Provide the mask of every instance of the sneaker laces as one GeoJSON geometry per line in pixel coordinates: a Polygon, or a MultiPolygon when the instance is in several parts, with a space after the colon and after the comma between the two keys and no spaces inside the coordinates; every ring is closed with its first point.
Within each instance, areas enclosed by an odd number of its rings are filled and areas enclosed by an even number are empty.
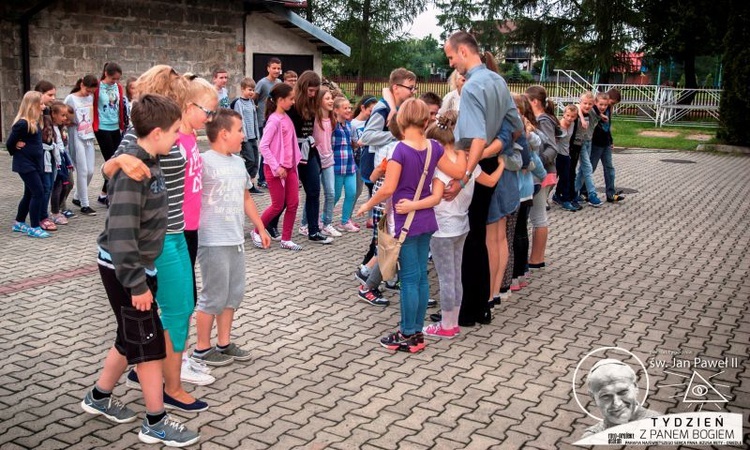
{"type": "Polygon", "coordinates": [[[179,432],[183,432],[185,429],[185,425],[176,420],[171,418],[172,417],[168,416],[165,419],[165,426],[169,426],[179,432]]]}
{"type": "Polygon", "coordinates": [[[123,409],[125,407],[124,403],[119,400],[119,399],[112,396],[111,397],[110,395],[108,408],[113,408],[113,407],[119,410],[119,409],[123,409]]]}
{"type": "Polygon", "coordinates": [[[211,370],[206,364],[200,361],[197,361],[191,358],[187,358],[188,364],[187,363],[188,368],[194,372],[204,374],[209,374],[211,370]]]}

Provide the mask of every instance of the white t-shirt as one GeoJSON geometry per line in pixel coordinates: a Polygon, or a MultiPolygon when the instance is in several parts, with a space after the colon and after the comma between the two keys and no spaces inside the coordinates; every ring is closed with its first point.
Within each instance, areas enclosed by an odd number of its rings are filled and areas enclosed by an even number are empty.
{"type": "Polygon", "coordinates": [[[213,150],[209,150],[202,154],[203,159],[202,180],[202,201],[198,234],[200,246],[230,246],[244,244],[244,199],[246,190],[253,187],[243,161],[238,155],[224,155],[213,150]]]}
{"type": "MultiPolygon", "coordinates": [[[[438,225],[438,231],[432,236],[441,238],[452,237],[456,237],[469,232],[469,225],[468,210],[472,200],[473,192],[476,178],[482,173],[481,168],[477,165],[469,181],[464,188],[460,190],[456,197],[452,201],[441,200],[439,204],[434,209],[438,225]]],[[[434,176],[447,185],[453,179],[438,169],[436,168],[434,176]]]]}

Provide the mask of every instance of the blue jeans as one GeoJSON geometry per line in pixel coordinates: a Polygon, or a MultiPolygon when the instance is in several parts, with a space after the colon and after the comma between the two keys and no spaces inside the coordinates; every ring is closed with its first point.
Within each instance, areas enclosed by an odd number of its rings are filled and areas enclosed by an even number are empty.
{"type": "MultiPolygon", "coordinates": [[[[322,185],[322,190],[324,194],[324,207],[323,212],[320,218],[324,226],[331,224],[333,218],[335,181],[334,168],[333,166],[320,169],[320,181],[322,185]]],[[[302,226],[309,226],[307,218],[307,202],[304,207],[301,222],[302,226]]]]}
{"type": "Polygon", "coordinates": [[[331,166],[327,168],[323,168],[321,172],[321,179],[324,197],[324,206],[322,216],[322,221],[324,226],[331,224],[333,220],[333,215],[335,191],[335,178],[334,167],[331,166]]]}
{"type": "Polygon", "coordinates": [[[593,180],[593,173],[591,161],[591,152],[592,150],[591,141],[586,141],[581,145],[580,158],[580,162],[575,180],[575,187],[574,198],[580,191],[584,184],[589,195],[593,195],[596,196],[595,186],[593,180]]]}
{"type": "Polygon", "coordinates": [[[400,296],[401,322],[400,327],[402,334],[409,335],[422,331],[429,295],[428,271],[427,267],[430,244],[432,233],[425,233],[415,236],[408,236],[402,245],[399,256],[399,278],[401,282],[400,296]]]}
{"type": "Polygon", "coordinates": [[[51,194],[54,183],[55,172],[46,172],[42,175],[42,179],[44,191],[44,196],[42,202],[40,206],[40,220],[48,219],[48,206],[50,203],[51,194]]]}
{"type": "Polygon", "coordinates": [[[604,172],[604,177],[606,189],[606,194],[607,198],[612,198],[615,194],[615,170],[612,159],[612,146],[592,146],[591,157],[592,173],[596,171],[597,166],[600,160],[601,160],[604,172]]]}
{"type": "Polygon", "coordinates": [[[356,174],[343,175],[339,174],[335,174],[335,192],[334,205],[337,204],[343,191],[345,195],[342,210],[341,225],[345,224],[350,220],[356,198],[358,178],[356,174]]]}

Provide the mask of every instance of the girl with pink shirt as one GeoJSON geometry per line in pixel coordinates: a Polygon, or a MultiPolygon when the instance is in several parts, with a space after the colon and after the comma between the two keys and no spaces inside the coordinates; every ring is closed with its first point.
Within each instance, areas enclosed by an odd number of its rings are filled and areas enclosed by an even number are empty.
{"type": "MultiPolygon", "coordinates": [[[[271,220],[285,210],[282,229],[281,248],[296,251],[303,249],[291,239],[299,201],[299,183],[297,167],[301,158],[294,125],[286,112],[294,105],[293,88],[287,84],[279,83],[271,91],[266,110],[274,112],[267,117],[259,147],[264,160],[263,168],[271,199],[271,204],[263,213],[261,217],[263,224],[267,227],[271,220]]],[[[255,229],[252,234],[253,243],[256,247],[263,248],[260,236],[255,229]]]]}
{"type": "Polygon", "coordinates": [[[326,87],[321,87],[318,96],[318,112],[313,130],[313,134],[320,157],[321,163],[321,180],[324,196],[324,206],[321,218],[322,222],[321,232],[325,235],[338,238],[342,235],[333,225],[333,215],[335,188],[334,156],[332,146],[332,140],[334,120],[333,109],[334,100],[331,92],[326,87]]]}

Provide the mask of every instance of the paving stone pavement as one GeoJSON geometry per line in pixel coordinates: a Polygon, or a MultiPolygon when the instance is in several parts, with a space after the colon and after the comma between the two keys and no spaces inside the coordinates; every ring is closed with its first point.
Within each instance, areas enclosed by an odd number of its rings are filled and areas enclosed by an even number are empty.
{"type": "MultiPolygon", "coordinates": [[[[430,341],[425,351],[414,355],[390,352],[378,346],[378,338],[398,325],[398,294],[385,291],[394,304],[381,310],[358,300],[352,274],[367,247],[369,233],[348,234],[327,247],[308,245],[298,254],[276,248],[261,251],[247,245],[247,294],[235,320],[234,341],[252,351],[253,361],[214,369],[217,381],[211,386],[187,388],[211,405],[207,412],[179,417],[201,433],[200,448],[404,449],[569,448],[594,421],[577,405],[572,390],[574,370],[588,352],[612,345],[630,351],[648,366],[679,351],[686,358],[737,358],[740,364],[717,375],[730,399],[723,409],[744,414],[745,433],[750,429],[750,368],[747,361],[750,344],[750,182],[750,158],[700,153],[626,150],[614,154],[619,186],[638,190],[623,203],[572,213],[552,208],[546,269],[534,273],[529,286],[498,307],[491,325],[463,329],[460,337],[451,341],[430,341]]],[[[95,238],[104,225],[104,209],[95,217],[76,217],[48,240],[37,240],[9,232],[23,183],[10,169],[10,156],[1,151],[0,301],[4,309],[0,329],[0,448],[143,449],[134,424],[116,425],[81,412],[79,401],[96,378],[112,340],[114,324],[95,266],[95,238]]],[[[668,372],[651,366],[647,407],[666,413],[686,412],[668,372]]],[[[139,392],[121,385],[114,391],[137,412],[145,411],[139,392]]],[[[253,196],[262,208],[268,204],[268,195],[253,196]]],[[[438,298],[436,278],[431,268],[431,291],[438,298]]],[[[595,414],[591,400],[583,394],[582,405],[595,414]]],[[[101,184],[98,174],[92,184],[92,197],[101,184]]],[[[604,185],[599,172],[595,182],[604,185]]]]}

